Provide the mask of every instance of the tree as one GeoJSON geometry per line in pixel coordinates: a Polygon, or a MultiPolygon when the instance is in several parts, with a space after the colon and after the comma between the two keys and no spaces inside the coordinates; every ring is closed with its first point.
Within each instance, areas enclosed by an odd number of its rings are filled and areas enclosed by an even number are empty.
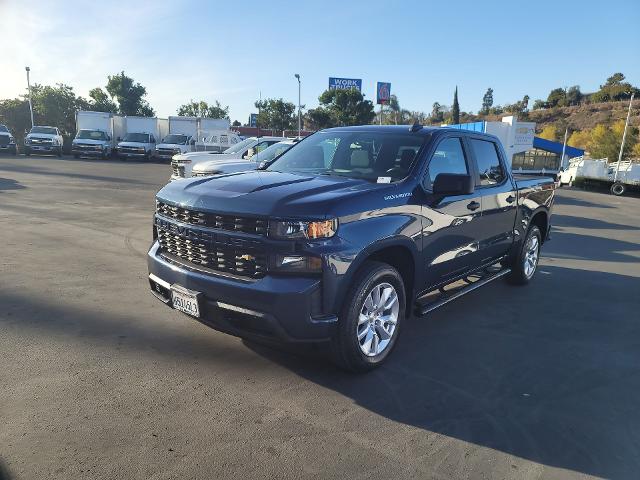
{"type": "Polygon", "coordinates": [[[566,93],[565,89],[561,88],[558,88],[551,90],[546,101],[547,107],[551,107],[564,106],[566,103],[566,93]]]}
{"type": "Polygon", "coordinates": [[[118,107],[108,95],[105,91],[98,87],[97,87],[89,91],[89,96],[90,98],[88,110],[114,113],[118,113],[118,107]]]}
{"type": "Polygon", "coordinates": [[[579,148],[587,150],[589,146],[589,143],[591,138],[589,130],[585,130],[581,131],[573,131],[567,142],[568,145],[579,148]]]}
{"type": "Polygon", "coordinates": [[[145,98],[146,94],[146,88],[139,83],[136,83],[133,78],[126,76],[123,71],[118,74],[112,76],[108,76],[108,81],[106,87],[108,94],[117,101],[119,113],[125,115],[154,116],[155,112],[149,105],[145,98]]]}
{"type": "Polygon", "coordinates": [[[16,98],[14,99],[10,99],[0,100],[0,123],[5,124],[14,135],[18,144],[22,144],[26,131],[30,130],[31,124],[30,113],[28,101],[25,99],[16,98]]]}
{"type": "Polygon", "coordinates": [[[232,124],[232,126],[236,127],[240,127],[241,126],[241,122],[237,120],[234,120],[232,124]]]}
{"type": "Polygon", "coordinates": [[[374,107],[372,102],[364,99],[364,95],[359,91],[355,89],[343,90],[336,89],[334,90],[327,90],[319,96],[320,107],[316,108],[310,117],[313,124],[325,124],[325,128],[328,126],[340,126],[363,125],[370,124],[375,117],[374,107]]]}
{"type": "Polygon", "coordinates": [[[286,102],[282,98],[278,99],[267,99],[255,102],[255,107],[259,109],[258,124],[261,128],[267,128],[279,131],[289,130],[294,128],[297,123],[297,117],[295,113],[296,108],[294,104],[290,102],[286,102]]]}
{"type": "Polygon", "coordinates": [[[546,139],[552,141],[557,141],[558,137],[558,133],[556,125],[550,124],[544,127],[542,131],[538,136],[541,138],[546,139]]]}
{"type": "Polygon", "coordinates": [[[34,119],[36,124],[57,126],[67,141],[75,136],[76,128],[76,112],[79,110],[85,110],[89,107],[89,103],[84,99],[75,95],[72,87],[59,83],[54,87],[37,84],[32,87],[32,101],[34,112],[34,119]]]}
{"type": "Polygon", "coordinates": [[[592,101],[597,102],[604,102],[625,100],[630,98],[632,93],[635,93],[638,97],[640,94],[640,90],[629,83],[624,81],[626,77],[621,73],[615,73],[607,79],[605,84],[600,86],[600,90],[591,96],[592,101]]]}
{"type": "Polygon", "coordinates": [[[229,119],[229,106],[222,107],[219,101],[215,100],[215,104],[210,105],[205,101],[202,100],[198,101],[190,100],[190,102],[179,107],[176,113],[181,116],[203,117],[217,119],[229,119]]]}
{"type": "Polygon", "coordinates": [[[540,99],[536,99],[534,102],[533,106],[533,110],[537,110],[547,108],[547,106],[546,102],[540,99]]]}
{"type": "MultiPolygon", "coordinates": [[[[637,141],[638,129],[630,124],[627,128],[627,133],[623,153],[623,160],[629,157],[635,146],[639,142],[637,141]]],[[[611,130],[614,135],[618,148],[618,155],[619,153],[619,149],[622,143],[625,125],[625,120],[621,119],[611,125],[611,130]]],[[[614,158],[617,160],[617,156],[614,158]]]]}
{"type": "Polygon", "coordinates": [[[530,99],[531,98],[527,95],[525,95],[522,100],[521,103],[521,112],[527,112],[530,99]]]}
{"type": "Polygon", "coordinates": [[[480,113],[486,115],[489,113],[490,109],[493,105],[493,89],[489,87],[483,97],[482,103],[482,107],[480,111],[480,113]]]}
{"type": "Polygon", "coordinates": [[[304,117],[304,124],[306,128],[313,130],[319,130],[330,127],[334,126],[331,116],[327,108],[321,108],[312,109],[308,110],[304,117]]]}
{"type": "Polygon", "coordinates": [[[616,138],[612,130],[602,124],[598,124],[591,132],[591,138],[589,144],[589,152],[593,158],[608,158],[609,161],[613,161],[617,160],[620,143],[616,141],[616,138]]]}
{"type": "Polygon", "coordinates": [[[444,122],[444,119],[443,106],[437,102],[434,102],[433,106],[432,107],[432,111],[430,117],[430,123],[433,124],[440,124],[444,122]]]}
{"type": "Polygon", "coordinates": [[[460,109],[458,101],[458,94],[457,85],[454,92],[453,105],[452,103],[451,116],[452,124],[459,124],[460,122],[460,109]]]}
{"type": "Polygon", "coordinates": [[[398,115],[401,111],[401,108],[398,99],[396,95],[392,94],[393,95],[390,95],[389,105],[389,109],[391,110],[393,117],[394,124],[398,125],[398,115]]]}
{"type": "Polygon", "coordinates": [[[566,101],[567,105],[577,105],[581,102],[582,98],[582,94],[578,85],[574,85],[567,90],[566,95],[566,101]]]}

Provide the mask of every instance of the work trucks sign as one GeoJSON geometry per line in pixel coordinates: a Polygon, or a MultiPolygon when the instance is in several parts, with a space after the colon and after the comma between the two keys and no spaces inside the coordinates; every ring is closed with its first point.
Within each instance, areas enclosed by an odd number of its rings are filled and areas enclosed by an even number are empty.
{"type": "Polygon", "coordinates": [[[342,89],[348,90],[349,89],[355,89],[361,92],[362,84],[362,79],[351,79],[343,78],[329,77],[329,90],[342,89]]]}

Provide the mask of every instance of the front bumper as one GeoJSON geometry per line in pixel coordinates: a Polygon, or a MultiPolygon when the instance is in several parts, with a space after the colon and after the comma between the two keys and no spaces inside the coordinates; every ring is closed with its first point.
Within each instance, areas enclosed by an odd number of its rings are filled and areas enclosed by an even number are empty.
{"type": "Polygon", "coordinates": [[[17,150],[16,144],[8,144],[6,145],[0,145],[0,151],[12,152],[16,152],[17,150]]]}
{"type": "Polygon", "coordinates": [[[72,151],[71,151],[73,155],[86,156],[99,156],[106,155],[108,151],[101,149],[103,148],[97,149],[88,149],[80,147],[81,148],[73,148],[72,146],[72,151]]]}
{"type": "Polygon", "coordinates": [[[62,146],[46,145],[38,145],[30,144],[25,146],[25,150],[31,153],[35,153],[39,152],[46,153],[62,153],[62,146]]]}
{"type": "Polygon", "coordinates": [[[159,246],[156,241],[148,253],[149,280],[152,293],[167,305],[171,305],[171,285],[175,284],[202,293],[200,302],[201,322],[217,330],[242,338],[255,338],[283,342],[316,342],[329,340],[333,336],[338,318],[332,315],[313,317],[314,312],[321,310],[322,297],[321,282],[319,278],[268,275],[258,280],[243,280],[199,271],[171,261],[158,253],[159,246]]]}

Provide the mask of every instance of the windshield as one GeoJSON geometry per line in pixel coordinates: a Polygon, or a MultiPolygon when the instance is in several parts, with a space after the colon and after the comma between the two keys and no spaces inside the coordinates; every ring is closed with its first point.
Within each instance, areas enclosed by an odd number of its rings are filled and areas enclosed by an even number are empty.
{"type": "Polygon", "coordinates": [[[177,134],[169,134],[171,135],[168,135],[163,139],[163,143],[170,144],[186,144],[188,137],[189,136],[177,134]]]}
{"type": "Polygon", "coordinates": [[[265,149],[259,152],[250,159],[256,162],[270,161],[277,157],[291,148],[294,145],[290,143],[284,143],[280,142],[272,145],[265,149]]]}
{"type": "Polygon", "coordinates": [[[96,130],[79,130],[76,136],[76,139],[81,139],[102,140],[106,140],[106,135],[104,132],[96,130]]]}
{"type": "Polygon", "coordinates": [[[40,127],[36,126],[31,128],[30,133],[37,134],[45,134],[56,135],[57,133],[55,128],[51,127],[40,127]]]}
{"type": "Polygon", "coordinates": [[[251,146],[256,140],[256,138],[254,137],[250,137],[239,143],[230,147],[227,149],[223,151],[223,153],[228,154],[233,154],[241,152],[245,150],[251,146]]]}
{"type": "Polygon", "coordinates": [[[0,125],[0,132],[9,132],[9,131],[5,125],[0,125]]]}
{"type": "Polygon", "coordinates": [[[320,132],[309,137],[274,161],[266,170],[272,171],[340,176],[363,179],[380,183],[388,183],[397,181],[406,177],[421,147],[428,137],[409,133],[393,133],[364,131],[344,131],[342,132],[320,132]]]}
{"type": "Polygon", "coordinates": [[[125,142],[147,143],[149,143],[149,134],[137,133],[130,133],[126,134],[123,140],[125,142]]]}

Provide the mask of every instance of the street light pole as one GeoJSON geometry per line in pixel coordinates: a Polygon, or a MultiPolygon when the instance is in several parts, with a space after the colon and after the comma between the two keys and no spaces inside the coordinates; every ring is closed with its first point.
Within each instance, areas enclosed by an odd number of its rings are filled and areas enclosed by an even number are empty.
{"type": "Polygon", "coordinates": [[[31,124],[33,128],[34,125],[34,121],[32,103],[32,98],[30,84],[29,71],[30,73],[30,67],[26,66],[28,67],[25,67],[27,76],[28,92],[28,93],[30,112],[31,124]]]}
{"type": "Polygon", "coordinates": [[[635,92],[632,93],[630,101],[624,129],[622,141],[619,154],[618,161],[615,172],[614,179],[614,184],[617,180],[621,162],[622,161],[623,153],[626,137],[627,129],[630,117],[632,107],[632,103],[634,99],[635,92]]]}
{"type": "Polygon", "coordinates": [[[298,97],[298,138],[301,138],[301,82],[300,75],[296,73],[294,76],[298,81],[299,86],[298,97]]]}

